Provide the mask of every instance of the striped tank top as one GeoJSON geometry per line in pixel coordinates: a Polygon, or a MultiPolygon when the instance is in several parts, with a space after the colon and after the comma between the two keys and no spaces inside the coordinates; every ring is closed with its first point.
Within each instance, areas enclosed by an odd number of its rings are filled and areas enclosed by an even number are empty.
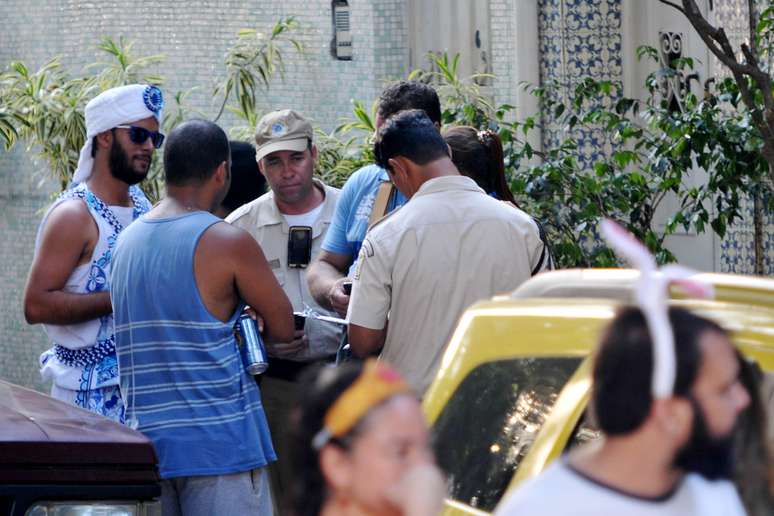
{"type": "Polygon", "coordinates": [[[222,219],[200,211],[172,218],[160,219],[139,219],[120,235],[113,260],[111,294],[114,309],[115,331],[122,396],[127,406],[126,419],[152,440],[158,456],[161,478],[230,474],[260,467],[276,459],[256,382],[245,370],[241,361],[233,331],[234,325],[242,309],[241,304],[227,322],[222,322],[210,314],[200,297],[193,273],[194,251],[203,232],[222,219]]]}

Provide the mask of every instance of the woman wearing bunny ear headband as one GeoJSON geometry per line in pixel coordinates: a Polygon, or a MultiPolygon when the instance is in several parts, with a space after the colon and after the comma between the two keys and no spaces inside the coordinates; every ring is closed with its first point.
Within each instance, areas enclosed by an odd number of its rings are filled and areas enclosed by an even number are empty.
{"type": "Polygon", "coordinates": [[[291,494],[292,513],[298,516],[336,515],[347,516],[432,516],[440,511],[445,492],[445,485],[430,448],[429,432],[419,402],[403,379],[384,362],[370,359],[364,363],[348,363],[335,368],[327,366],[307,372],[302,380],[306,394],[293,422],[295,436],[294,457],[295,481],[291,494]]]}
{"type": "Polygon", "coordinates": [[[654,259],[639,242],[617,225],[606,221],[601,231],[614,249],[640,270],[641,274],[635,297],[639,306],[622,308],[610,323],[595,354],[590,407],[604,439],[572,452],[556,461],[539,477],[516,491],[496,511],[497,515],[537,514],[546,515],[719,515],[743,515],[745,511],[730,479],[733,471],[733,449],[731,445],[738,414],[749,404],[749,395],[739,380],[739,361],[725,331],[715,323],[682,309],[667,307],[667,286],[675,279],[693,294],[708,294],[707,289],[692,281],[686,269],[671,267],[657,271],[654,259]]]}

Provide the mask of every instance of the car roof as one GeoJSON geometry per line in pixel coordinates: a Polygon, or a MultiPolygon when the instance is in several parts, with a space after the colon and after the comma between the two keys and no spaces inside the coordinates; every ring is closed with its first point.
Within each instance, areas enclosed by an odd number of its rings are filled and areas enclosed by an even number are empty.
{"type": "MultiPolygon", "coordinates": [[[[595,347],[604,328],[620,306],[628,301],[638,275],[636,271],[622,269],[592,270],[556,271],[540,274],[511,294],[476,303],[463,314],[444,355],[436,378],[425,396],[425,408],[430,421],[434,421],[446,401],[469,372],[483,363],[510,358],[548,356],[588,356],[595,347]],[[545,297],[561,294],[565,297],[545,297]]],[[[683,307],[717,322],[730,332],[733,341],[746,357],[754,359],[765,372],[774,370],[774,281],[733,275],[707,274],[702,276],[716,287],[716,297],[710,300],[678,299],[675,292],[669,304],[683,307]]]]}
{"type": "MultiPolygon", "coordinates": [[[[567,269],[542,273],[524,283],[509,295],[514,298],[550,297],[554,298],[579,297],[613,299],[623,302],[633,302],[634,287],[640,275],[639,271],[632,269],[567,269]]],[[[698,273],[696,279],[714,286],[714,300],[719,301],[743,303],[774,308],[774,280],[762,277],[716,273],[698,273]]],[[[671,297],[678,299],[684,297],[677,287],[670,290],[671,297]]]]}

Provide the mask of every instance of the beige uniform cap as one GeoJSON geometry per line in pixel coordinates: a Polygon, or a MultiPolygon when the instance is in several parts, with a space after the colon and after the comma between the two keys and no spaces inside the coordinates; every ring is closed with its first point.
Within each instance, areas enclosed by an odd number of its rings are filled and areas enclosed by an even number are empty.
{"type": "Polygon", "coordinates": [[[260,161],[264,157],[273,152],[285,150],[300,152],[306,149],[313,136],[313,129],[311,124],[297,112],[288,109],[267,113],[257,124],[255,137],[256,145],[256,161],[260,161]]]}

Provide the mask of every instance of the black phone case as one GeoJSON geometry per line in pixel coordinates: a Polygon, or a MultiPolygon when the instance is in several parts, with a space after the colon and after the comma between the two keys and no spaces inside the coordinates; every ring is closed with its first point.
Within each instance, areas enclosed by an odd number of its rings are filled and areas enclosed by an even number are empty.
{"type": "Polygon", "coordinates": [[[293,226],[289,228],[288,247],[288,267],[301,268],[305,268],[309,263],[311,259],[312,241],[312,228],[307,226],[293,226]]]}

